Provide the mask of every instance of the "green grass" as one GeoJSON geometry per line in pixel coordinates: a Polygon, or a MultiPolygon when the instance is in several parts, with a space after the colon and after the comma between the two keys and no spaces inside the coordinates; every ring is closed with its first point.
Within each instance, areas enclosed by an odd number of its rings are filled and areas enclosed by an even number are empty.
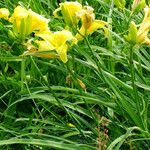
{"type": "MultiPolygon", "coordinates": [[[[97,0],[78,0],[81,4],[92,6],[96,15],[96,18],[108,22],[109,33],[107,39],[104,35],[103,29],[98,30],[75,45],[68,51],[68,62],[65,64],[61,61],[57,59],[49,59],[32,56],[24,57],[20,56],[26,48],[19,41],[15,41],[9,37],[9,32],[10,26],[7,26],[8,22],[2,19],[0,25],[0,150],[6,150],[21,149],[26,150],[30,149],[37,150],[41,149],[44,150],[52,149],[69,150],[125,150],[129,149],[136,150],[148,150],[150,146],[150,109],[149,105],[150,93],[150,59],[149,46],[145,45],[141,45],[137,47],[132,48],[123,36],[128,34],[129,25],[132,20],[139,24],[143,19],[144,15],[143,10],[130,16],[132,1],[126,1],[126,8],[122,10],[116,7],[113,3],[97,0]],[[82,83],[86,86],[81,86],[82,83]]],[[[59,1],[49,0],[13,0],[15,1],[7,0],[4,1],[0,0],[0,7],[6,7],[13,13],[14,8],[19,5],[29,8],[51,20],[49,24],[50,30],[55,31],[62,30],[65,26],[64,21],[53,18],[53,12],[59,5],[59,1]]]]}

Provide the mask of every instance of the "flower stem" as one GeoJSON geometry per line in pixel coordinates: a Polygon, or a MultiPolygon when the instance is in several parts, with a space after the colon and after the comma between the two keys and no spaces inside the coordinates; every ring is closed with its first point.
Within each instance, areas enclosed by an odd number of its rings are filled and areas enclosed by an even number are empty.
{"type": "Polygon", "coordinates": [[[22,57],[21,66],[21,94],[24,90],[24,86],[25,72],[25,59],[26,58],[22,57]]]}
{"type": "MultiPolygon", "coordinates": [[[[114,5],[114,1],[112,1],[109,13],[107,21],[108,25],[108,35],[107,42],[107,46],[110,52],[111,50],[111,53],[113,48],[112,37],[112,16],[114,5]]],[[[109,58],[109,62],[108,60],[109,64],[108,65],[110,71],[111,69],[111,71],[114,75],[115,70],[115,66],[114,59],[110,57],[109,58]]]]}

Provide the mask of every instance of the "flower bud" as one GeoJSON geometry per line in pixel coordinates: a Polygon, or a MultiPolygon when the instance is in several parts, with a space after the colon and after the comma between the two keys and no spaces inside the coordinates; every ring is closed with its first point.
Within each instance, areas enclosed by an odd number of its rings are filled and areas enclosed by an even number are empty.
{"type": "Polygon", "coordinates": [[[6,20],[8,20],[9,14],[10,14],[8,9],[4,8],[0,8],[0,18],[2,18],[6,20]]]}
{"type": "Polygon", "coordinates": [[[137,44],[137,28],[136,24],[132,21],[130,24],[128,35],[129,36],[125,36],[126,40],[131,44],[133,45],[137,44]]]}

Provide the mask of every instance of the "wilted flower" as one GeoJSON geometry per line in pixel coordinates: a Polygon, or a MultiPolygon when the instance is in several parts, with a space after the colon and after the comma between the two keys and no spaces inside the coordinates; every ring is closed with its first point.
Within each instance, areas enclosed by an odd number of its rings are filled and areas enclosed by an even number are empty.
{"type": "Polygon", "coordinates": [[[0,8],[0,18],[2,18],[6,20],[8,20],[9,14],[10,14],[8,9],[4,8],[0,8]]]}
{"type": "Polygon", "coordinates": [[[94,9],[93,8],[89,6],[85,6],[84,9],[77,13],[77,15],[80,19],[81,17],[82,24],[81,29],[80,27],[79,32],[76,36],[76,37],[78,40],[82,40],[84,35],[85,36],[86,36],[93,33],[95,31],[100,28],[103,28],[106,24],[107,26],[107,23],[101,20],[95,20],[95,14],[93,12],[94,9]]]}
{"type": "Polygon", "coordinates": [[[67,41],[69,41],[73,44],[76,44],[77,43],[77,39],[73,36],[71,32],[66,30],[62,30],[64,31],[58,31],[53,33],[37,34],[35,34],[43,39],[43,41],[36,41],[36,44],[37,42],[39,48],[38,49],[39,52],[52,50],[56,50],[57,53],[61,60],[65,63],[67,62],[67,50],[69,46],[68,45],[67,41]]]}
{"type": "Polygon", "coordinates": [[[49,19],[47,19],[36,13],[31,10],[32,9],[27,10],[24,8],[20,6],[17,6],[14,10],[14,12],[12,16],[11,16],[9,20],[12,24],[13,22],[13,28],[16,35],[17,36],[19,36],[23,38],[31,33],[31,32],[36,31],[40,32],[49,30],[48,27],[48,25],[49,19]]]}
{"type": "Polygon", "coordinates": [[[60,12],[61,10],[62,16],[65,22],[69,27],[73,27],[74,26],[76,27],[78,23],[79,19],[76,15],[76,13],[80,11],[82,9],[82,5],[80,3],[76,2],[63,2],[65,3],[60,3],[60,7],[53,12],[55,13],[53,13],[56,18],[60,18],[60,16],[58,14],[59,10],[60,12]]]}

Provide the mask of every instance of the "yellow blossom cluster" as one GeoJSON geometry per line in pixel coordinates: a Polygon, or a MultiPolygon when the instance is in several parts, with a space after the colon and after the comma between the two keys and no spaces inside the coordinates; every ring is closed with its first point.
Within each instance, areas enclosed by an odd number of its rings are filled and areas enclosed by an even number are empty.
{"type": "Polygon", "coordinates": [[[55,13],[53,13],[56,18],[62,18],[65,22],[67,27],[76,29],[79,32],[74,36],[79,40],[83,40],[85,36],[86,36],[93,33],[95,31],[100,28],[103,28],[108,24],[104,21],[100,20],[96,20],[95,18],[94,9],[92,7],[88,6],[82,6],[80,3],[76,2],[63,2],[65,3],[60,3],[60,7],[53,12],[55,13]],[[79,22],[81,19],[81,27],[79,27],[79,22]],[[62,16],[59,15],[62,14],[62,16]],[[59,13],[60,12],[62,13],[59,13]]]}
{"type": "Polygon", "coordinates": [[[104,28],[107,24],[107,23],[101,20],[96,20],[95,17],[94,10],[92,7],[88,6],[82,6],[80,3],[76,2],[67,2],[67,1],[63,3],[60,3],[60,7],[55,10],[53,14],[55,18],[63,19],[65,24],[66,24],[66,28],[64,30],[60,31],[53,32],[49,30],[48,23],[49,25],[50,20],[36,13],[30,9],[27,9],[21,6],[17,6],[14,10],[13,14],[10,16],[9,10],[5,8],[1,8],[0,11],[0,18],[2,18],[6,20],[12,24],[12,30],[10,31],[11,35],[13,35],[14,38],[19,39],[24,42],[27,47],[28,51],[27,51],[23,54],[28,55],[35,55],[37,56],[50,58],[58,56],[64,63],[66,63],[68,59],[67,58],[67,51],[72,44],[77,44],[77,42],[83,40],[85,36],[87,36],[91,34],[95,31],[100,28],[104,28]],[[37,47],[33,46],[31,41],[30,38],[31,33],[35,33],[34,34],[36,38],[33,43],[37,45],[37,47]],[[57,54],[49,54],[54,50],[55,50],[57,54]],[[47,52],[47,54],[43,53],[40,54],[39,52],[47,52]],[[27,40],[28,38],[28,42],[26,42],[27,40]],[[78,22],[81,21],[81,23],[78,22]]]}
{"type": "MultiPolygon", "coordinates": [[[[10,30],[10,35],[17,39],[19,39],[25,43],[26,41],[27,51],[23,54],[28,55],[32,55],[49,58],[55,58],[58,56],[65,64],[67,61],[67,51],[72,45],[76,44],[87,36],[91,34],[95,31],[100,28],[104,28],[104,31],[108,31],[107,28],[107,23],[104,21],[95,19],[94,9],[89,6],[84,6],[77,2],[73,2],[65,1],[67,2],[60,3],[58,8],[53,12],[54,17],[63,20],[65,24],[65,30],[53,32],[49,30],[49,25],[50,20],[46,18],[41,15],[36,13],[30,9],[27,9],[21,6],[17,6],[14,10],[13,14],[10,16],[9,10],[5,8],[0,8],[0,19],[4,19],[8,21],[8,22],[12,24],[12,30],[10,30]],[[34,41],[34,46],[30,38],[32,32],[36,38],[34,41]]],[[[143,20],[139,27],[138,27],[133,20],[130,24],[128,35],[125,36],[126,40],[132,45],[143,44],[150,44],[150,40],[148,35],[150,28],[150,8],[146,5],[145,0],[134,0],[133,2],[132,13],[140,10],[144,8],[145,15],[143,20]]],[[[120,2],[117,0],[114,3],[120,7],[121,7],[120,2]]]]}

